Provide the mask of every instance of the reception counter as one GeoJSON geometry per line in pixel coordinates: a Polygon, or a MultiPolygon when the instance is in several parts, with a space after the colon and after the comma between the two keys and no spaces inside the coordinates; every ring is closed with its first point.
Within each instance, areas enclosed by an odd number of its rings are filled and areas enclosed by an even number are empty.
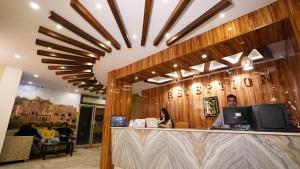
{"type": "Polygon", "coordinates": [[[116,168],[129,169],[220,169],[225,169],[229,168],[234,169],[248,168],[267,169],[300,169],[300,133],[282,133],[262,132],[240,131],[205,130],[183,129],[159,129],[137,128],[122,128],[112,127],[112,163],[116,168]]]}

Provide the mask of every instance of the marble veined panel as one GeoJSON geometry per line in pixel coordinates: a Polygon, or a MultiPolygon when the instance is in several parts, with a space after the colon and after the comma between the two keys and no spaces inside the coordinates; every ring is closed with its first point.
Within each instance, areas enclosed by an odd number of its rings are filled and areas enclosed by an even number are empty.
{"type": "Polygon", "coordinates": [[[121,128],[112,128],[112,160],[115,166],[125,169],[230,169],[300,169],[300,136],[296,135],[283,135],[257,134],[216,132],[192,131],[145,129],[121,128]]]}

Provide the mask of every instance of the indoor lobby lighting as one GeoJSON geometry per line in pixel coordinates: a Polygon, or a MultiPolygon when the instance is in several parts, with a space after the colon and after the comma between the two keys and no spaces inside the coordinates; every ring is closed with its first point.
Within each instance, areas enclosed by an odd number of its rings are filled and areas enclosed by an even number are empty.
{"type": "Polygon", "coordinates": [[[133,35],[132,36],[133,39],[137,39],[137,35],[135,34],[133,35]]]}
{"type": "Polygon", "coordinates": [[[111,42],[109,41],[106,42],[107,45],[111,45],[111,42]]]}
{"type": "Polygon", "coordinates": [[[40,76],[38,74],[34,74],[34,77],[37,78],[40,76]]]}
{"type": "Polygon", "coordinates": [[[21,57],[21,55],[17,54],[15,54],[14,57],[18,59],[22,58],[21,57]]]}
{"type": "Polygon", "coordinates": [[[179,66],[177,64],[173,64],[173,67],[176,68],[179,66]]]}
{"type": "Polygon", "coordinates": [[[77,88],[76,90],[73,91],[78,92],[77,88]]]}
{"type": "Polygon", "coordinates": [[[40,8],[40,7],[37,3],[33,2],[30,2],[30,7],[35,10],[39,10],[40,8]]]}
{"type": "Polygon", "coordinates": [[[138,80],[138,76],[135,76],[134,79],[137,80],[138,80]]]}
{"type": "Polygon", "coordinates": [[[166,38],[169,38],[170,36],[169,32],[168,34],[167,32],[165,35],[166,38]]]}
{"type": "Polygon", "coordinates": [[[156,74],[156,72],[154,71],[150,72],[153,74],[156,74]]]}
{"type": "Polygon", "coordinates": [[[223,14],[222,12],[219,16],[220,18],[224,18],[225,16],[224,12],[223,14]]]}
{"type": "Polygon", "coordinates": [[[103,9],[102,8],[102,5],[100,4],[96,4],[96,8],[99,10],[103,9]]]}
{"type": "Polygon", "coordinates": [[[57,24],[56,27],[57,29],[61,29],[63,27],[59,24],[57,24]]]}
{"type": "Polygon", "coordinates": [[[207,54],[202,54],[201,57],[202,59],[206,59],[208,57],[207,54]]]}
{"type": "Polygon", "coordinates": [[[27,83],[30,85],[34,84],[30,81],[27,83]]]}

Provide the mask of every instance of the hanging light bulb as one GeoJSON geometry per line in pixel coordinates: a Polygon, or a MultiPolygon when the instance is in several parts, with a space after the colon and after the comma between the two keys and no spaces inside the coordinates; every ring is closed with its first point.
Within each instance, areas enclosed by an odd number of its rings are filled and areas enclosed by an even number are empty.
{"type": "Polygon", "coordinates": [[[243,57],[243,58],[241,62],[241,66],[243,67],[243,70],[248,71],[253,69],[253,61],[247,56],[243,57]]]}

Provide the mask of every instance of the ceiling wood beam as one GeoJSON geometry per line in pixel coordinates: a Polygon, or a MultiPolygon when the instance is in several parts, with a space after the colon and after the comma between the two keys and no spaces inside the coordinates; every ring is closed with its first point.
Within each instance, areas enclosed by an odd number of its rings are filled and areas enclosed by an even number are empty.
{"type": "Polygon", "coordinates": [[[141,46],[145,46],[145,45],[147,38],[149,26],[150,21],[151,17],[152,8],[153,4],[153,0],[146,0],[145,2],[144,15],[143,24],[142,37],[141,42],[141,46]]]}
{"type": "Polygon", "coordinates": [[[41,50],[37,50],[37,55],[50,57],[54,58],[58,58],[63,59],[76,61],[83,62],[87,62],[96,63],[95,58],[87,57],[83,57],[71,55],[58,53],[54,52],[52,52],[41,50]]]}
{"type": "Polygon", "coordinates": [[[42,46],[45,47],[49,47],[53,49],[63,51],[69,53],[76,54],[81,56],[92,57],[98,59],[96,58],[100,58],[100,55],[95,54],[90,52],[79,50],[67,47],[59,45],[45,41],[44,40],[36,39],[36,45],[42,46]]]}
{"type": "Polygon", "coordinates": [[[85,66],[87,65],[83,66],[82,65],[78,66],[66,66],[64,65],[60,66],[55,66],[52,65],[48,66],[48,69],[51,70],[77,70],[81,68],[86,69],[92,69],[92,66],[85,66]]]}
{"type": "Polygon", "coordinates": [[[90,78],[86,78],[76,79],[66,81],[69,83],[80,82],[88,82],[92,80],[96,80],[95,79],[94,77],[90,78]]]}
{"type": "MultiPolygon", "coordinates": [[[[97,84],[96,85],[98,84],[99,85],[97,80],[90,80],[88,83],[87,81],[81,82],[75,82],[74,81],[73,86],[90,86],[97,84]]],[[[79,87],[81,88],[83,87],[79,87]]]]}
{"type": "Polygon", "coordinates": [[[131,48],[132,46],[131,42],[128,35],[124,22],[121,15],[118,7],[117,4],[116,0],[107,0],[108,3],[115,19],[116,21],[123,38],[128,48],[131,48]]]}
{"type": "Polygon", "coordinates": [[[57,39],[61,41],[72,45],[88,51],[94,53],[98,55],[104,56],[105,54],[104,52],[95,48],[78,41],[63,35],[54,31],[48,29],[44,27],[40,26],[38,32],[53,38],[57,39]]]}
{"type": "Polygon", "coordinates": [[[92,26],[96,30],[107,40],[111,42],[111,43],[116,49],[120,50],[121,48],[121,46],[113,36],[104,28],[90,12],[77,0],[71,0],[71,2],[70,4],[72,8],[92,26]]]}
{"type": "Polygon", "coordinates": [[[78,69],[80,70],[72,70],[62,71],[58,71],[54,72],[57,74],[55,75],[60,75],[75,74],[88,73],[92,72],[92,69],[80,69],[82,70],[78,69]]]}
{"type": "Polygon", "coordinates": [[[101,84],[103,86],[102,84],[98,82],[93,82],[95,83],[89,83],[77,86],[80,88],[91,87],[98,87],[98,85],[100,89],[101,87],[100,88],[101,84]]]}
{"type": "Polygon", "coordinates": [[[49,19],[50,19],[59,24],[63,26],[74,33],[90,42],[103,50],[111,54],[112,48],[108,46],[104,43],[93,37],[81,29],[70,22],[59,15],[53,11],[51,11],[50,14],[49,19]]]}
{"type": "Polygon", "coordinates": [[[207,11],[202,15],[195,20],[184,28],[169,39],[167,40],[166,44],[169,46],[175,43],[188,34],[200,26],[213,17],[226,8],[232,4],[233,3],[229,0],[222,0],[219,2],[207,11]]]}
{"type": "Polygon", "coordinates": [[[85,74],[71,75],[63,76],[62,78],[65,80],[69,80],[83,78],[90,78],[94,77],[94,74],[92,73],[87,73],[85,74]]]}
{"type": "Polygon", "coordinates": [[[178,79],[179,80],[183,79],[183,76],[181,70],[180,70],[176,71],[176,72],[178,76],[177,80],[178,79]]]}
{"type": "Polygon", "coordinates": [[[153,43],[154,46],[157,46],[161,41],[164,37],[165,35],[176,22],[177,20],[186,8],[191,1],[192,0],[180,0],[180,1],[177,5],[168,19],[166,23],[155,39],[153,43]]]}
{"type": "Polygon", "coordinates": [[[53,64],[70,65],[90,65],[93,63],[87,62],[83,62],[73,61],[63,60],[47,59],[42,59],[42,61],[41,59],[42,63],[53,64]]]}

